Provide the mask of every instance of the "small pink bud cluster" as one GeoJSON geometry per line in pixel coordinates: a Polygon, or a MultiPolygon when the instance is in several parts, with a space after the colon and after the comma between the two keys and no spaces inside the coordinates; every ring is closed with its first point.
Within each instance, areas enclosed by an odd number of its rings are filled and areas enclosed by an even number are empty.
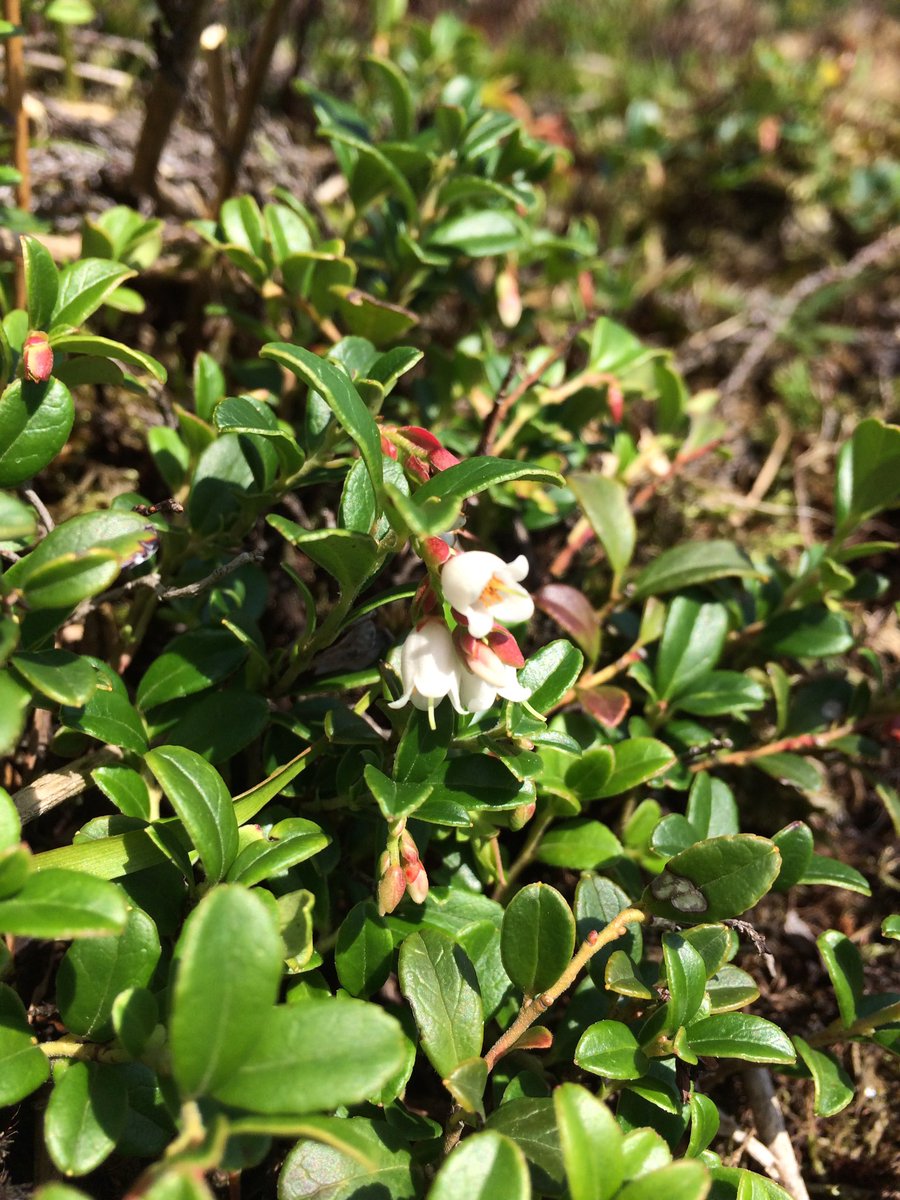
{"type": "Polygon", "coordinates": [[[394,847],[395,853],[399,850],[399,862],[388,849],[384,851],[379,862],[380,875],[377,892],[379,913],[383,916],[394,911],[406,893],[414,903],[423,904],[429,892],[429,881],[415,842],[409,833],[403,828],[394,847]]]}
{"type": "Polygon", "coordinates": [[[382,431],[381,442],[383,452],[390,457],[401,462],[405,470],[419,482],[427,482],[433,472],[439,472],[459,463],[459,458],[444,447],[436,436],[423,428],[414,426],[388,427],[382,431]]]}
{"type": "Polygon", "coordinates": [[[26,338],[23,347],[22,356],[25,379],[30,382],[39,383],[46,382],[52,374],[54,358],[47,334],[41,331],[33,331],[26,338]]]}

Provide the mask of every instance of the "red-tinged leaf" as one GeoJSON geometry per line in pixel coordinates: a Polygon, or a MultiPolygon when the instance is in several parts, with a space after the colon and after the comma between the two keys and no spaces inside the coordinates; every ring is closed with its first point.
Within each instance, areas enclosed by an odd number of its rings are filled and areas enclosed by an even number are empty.
{"type": "Polygon", "coordinates": [[[599,651],[600,639],[600,627],[596,612],[582,592],[566,584],[549,584],[538,591],[534,596],[535,604],[572,637],[590,660],[595,659],[599,651]]]}
{"type": "Polygon", "coordinates": [[[578,689],[577,694],[582,707],[599,722],[605,726],[615,728],[623,721],[631,706],[631,697],[622,689],[608,684],[589,689],[578,689]]]}
{"type": "Polygon", "coordinates": [[[529,1028],[515,1044],[515,1050],[546,1050],[551,1048],[553,1043],[553,1036],[550,1030],[545,1027],[536,1025],[529,1028]]]}

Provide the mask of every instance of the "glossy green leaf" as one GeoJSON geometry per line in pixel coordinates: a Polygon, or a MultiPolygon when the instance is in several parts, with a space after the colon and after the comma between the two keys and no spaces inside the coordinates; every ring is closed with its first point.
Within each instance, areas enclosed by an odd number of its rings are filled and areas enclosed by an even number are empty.
{"type": "Polygon", "coordinates": [[[532,1193],[525,1157],[515,1142],[499,1133],[486,1131],[467,1138],[459,1144],[442,1165],[429,1191],[429,1200],[459,1200],[464,1197],[468,1200],[530,1200],[532,1193]]]}
{"type": "Polygon", "coordinates": [[[87,660],[80,656],[64,650],[49,650],[15,655],[10,662],[18,674],[40,694],[59,704],[81,706],[89,701],[97,685],[97,675],[87,660]]]}
{"type": "Polygon", "coordinates": [[[770,656],[781,656],[799,658],[820,658],[842,653],[850,649],[854,643],[852,631],[848,622],[843,616],[823,606],[812,606],[776,616],[769,621],[760,637],[759,643],[761,651],[770,656]]]}
{"type": "Polygon", "coordinates": [[[7,670],[0,670],[0,754],[4,755],[12,752],[18,742],[24,728],[25,719],[31,698],[29,691],[7,670]]]}
{"type": "Polygon", "coordinates": [[[623,1135],[611,1112],[603,1102],[581,1086],[566,1083],[555,1090],[553,1097],[568,1188],[571,1200],[611,1200],[623,1181],[624,1169],[622,1150],[623,1135]]]}
{"type": "Polygon", "coordinates": [[[625,487],[617,480],[597,474],[576,473],[569,477],[568,482],[592,528],[605,549],[615,576],[620,576],[632,559],[636,543],[636,527],[625,487]]]}
{"type": "Polygon", "coordinates": [[[678,709],[696,716],[705,717],[756,711],[764,707],[766,700],[766,690],[753,679],[734,671],[712,671],[686,688],[674,702],[678,709]]]}
{"type": "Polygon", "coordinates": [[[525,887],[515,895],[505,911],[501,927],[501,954],[504,967],[512,982],[527,995],[536,995],[547,989],[559,979],[571,959],[575,943],[575,919],[566,901],[556,889],[540,882],[525,887]]]}
{"type": "Polygon", "coordinates": [[[649,1000],[654,997],[650,989],[635,973],[635,965],[625,952],[621,950],[613,950],[606,963],[604,973],[604,985],[606,989],[620,995],[649,1000]]]}
{"type": "Polygon", "coordinates": [[[142,987],[149,982],[161,954],[159,937],[154,922],[139,908],[130,908],[123,932],[116,938],[79,939],[70,947],[59,966],[56,984],[57,1002],[62,1019],[70,1032],[104,1041],[112,1035],[111,1017],[113,1004],[119,993],[129,988],[142,987]]]}
{"type": "Polygon", "coordinates": [[[837,859],[813,853],[798,883],[809,885],[825,885],[839,887],[867,896],[871,895],[871,888],[867,881],[855,868],[837,859]]]}
{"type": "Polygon", "coordinates": [[[743,1008],[752,1003],[759,997],[759,988],[751,975],[730,963],[724,963],[711,975],[707,986],[711,1014],[743,1008]]]}
{"type": "Polygon", "coordinates": [[[276,876],[320,853],[329,845],[330,839],[316,824],[304,818],[287,818],[272,827],[267,836],[248,843],[234,859],[227,873],[227,882],[237,882],[249,887],[276,876]]]}
{"type": "Polygon", "coordinates": [[[169,1031],[173,1075],[184,1096],[209,1094],[234,1076],[259,1038],[261,1020],[274,1003],[281,974],[281,941],[272,911],[258,896],[238,885],[222,885],[207,893],[185,922],[176,950],[176,966],[169,1031]]]}
{"type": "Polygon", "coordinates": [[[770,840],[752,835],[740,834],[709,839],[695,844],[669,860],[664,870],[643,893],[642,901],[653,914],[680,922],[696,920],[715,921],[736,917],[750,908],[769,890],[780,869],[781,861],[777,848],[770,840]]]}
{"type": "Polygon", "coordinates": [[[125,815],[149,821],[151,814],[150,796],[146,783],[139,773],[133,768],[118,764],[96,767],[91,774],[92,779],[103,794],[125,815]]]}
{"type": "Polygon", "coordinates": [[[557,823],[548,830],[541,841],[537,855],[538,860],[552,866],[564,867],[576,870],[590,870],[609,864],[621,856],[623,852],[621,843],[607,825],[595,820],[581,819],[557,823]]]}
{"type": "Polygon", "coordinates": [[[278,1200],[361,1200],[367,1191],[379,1193],[379,1200],[414,1200],[416,1192],[411,1169],[411,1157],[400,1136],[384,1122],[355,1117],[347,1118],[313,1118],[309,1123],[311,1136],[303,1137],[289,1152],[280,1171],[278,1182],[278,1200]]]}
{"type": "Polygon", "coordinates": [[[294,1005],[255,1010],[252,1026],[254,1034],[235,1072],[210,1089],[220,1101],[251,1112],[285,1114],[331,1111],[340,1106],[358,1103],[375,1096],[405,1061],[405,1044],[400,1024],[376,1005],[356,1000],[336,1001],[305,1000],[294,1005]]]}
{"type": "Polygon", "coordinates": [[[100,681],[87,703],[77,709],[66,707],[61,711],[61,720],[66,727],[77,730],[108,744],[121,747],[139,754],[144,753],[148,746],[147,735],[139,714],[123,693],[117,690],[108,690],[104,682],[100,681]]]}
{"type": "Polygon", "coordinates": [[[733,793],[724,781],[711,776],[706,772],[699,772],[695,777],[690,789],[686,813],[687,819],[702,839],[739,833],[738,812],[733,793]]]}
{"type": "Polygon", "coordinates": [[[699,1010],[704,998],[707,978],[705,964],[701,955],[684,937],[676,933],[665,933],[662,940],[663,954],[666,976],[666,983],[670,996],[667,1006],[666,1028],[673,1033],[693,1019],[699,1010]]]}
{"type": "Polygon", "coordinates": [[[20,541],[27,542],[33,539],[37,530],[36,511],[30,506],[9,493],[0,493],[0,541],[20,541]]]}
{"type": "Polygon", "coordinates": [[[815,1114],[821,1117],[831,1117],[843,1110],[854,1098],[855,1094],[852,1082],[842,1067],[832,1055],[826,1052],[812,1047],[801,1037],[794,1035],[793,1041],[797,1052],[813,1078],[815,1097],[815,1114]]]}
{"type": "Polygon", "coordinates": [[[570,789],[585,803],[598,798],[613,773],[615,761],[615,752],[613,746],[601,746],[585,752],[575,759],[566,770],[564,778],[566,787],[570,789]]]}
{"type": "Polygon", "coordinates": [[[42,331],[48,327],[56,303],[59,286],[58,272],[52,256],[43,244],[33,236],[23,235],[20,240],[24,263],[25,281],[28,300],[27,308],[29,325],[32,330],[42,331]]]}
{"type": "Polygon", "coordinates": [[[649,1061],[640,1046],[636,1037],[624,1023],[614,1020],[603,1020],[590,1025],[581,1036],[575,1052],[574,1061],[582,1069],[605,1078],[626,1080],[639,1079],[649,1068],[649,1061]]]}
{"type": "Polygon", "coordinates": [[[205,628],[175,636],[169,643],[165,651],[153,660],[141,680],[137,690],[136,701],[138,707],[145,711],[171,700],[200,692],[225,679],[235,671],[247,657],[248,648],[227,630],[205,628]]]}
{"type": "Polygon", "coordinates": [[[382,482],[382,458],[379,432],[373,418],[346,373],[336,366],[305,349],[285,343],[269,343],[261,348],[260,357],[271,359],[290,370],[323,398],[342,426],[359,447],[376,490],[380,490],[382,482]]]}
{"type": "Polygon", "coordinates": [[[887,424],[875,418],[868,418],[858,423],[849,442],[843,447],[839,459],[835,490],[835,514],[840,527],[852,528],[867,517],[894,505],[900,493],[900,426],[887,424]]]}
{"type": "Polygon", "coordinates": [[[371,764],[364,767],[365,781],[386,820],[395,821],[410,816],[427,801],[433,790],[432,785],[425,783],[397,783],[386,776],[371,764]]]}
{"type": "Polygon", "coordinates": [[[626,1133],[623,1143],[623,1157],[625,1178],[630,1180],[656,1170],[670,1162],[672,1158],[671,1151],[660,1135],[650,1128],[638,1128],[626,1133]]]}
{"type": "Polygon", "coordinates": [[[486,1060],[480,1056],[460,1062],[443,1082],[456,1104],[467,1113],[472,1113],[484,1118],[483,1097],[488,1077],[488,1066],[486,1060]]]}
{"type": "Polygon", "coordinates": [[[427,507],[429,503],[453,500],[458,503],[493,486],[510,482],[523,481],[543,483],[549,486],[560,486],[564,480],[557,473],[544,467],[512,460],[489,457],[473,457],[437,473],[425,484],[415,491],[414,498],[417,505],[427,507]]]}
{"type": "Polygon", "coordinates": [[[63,334],[54,335],[50,340],[54,351],[114,360],[132,368],[150,375],[160,383],[165,383],[168,374],[163,365],[150,355],[109,338],[88,334],[63,334]]]}
{"type": "Polygon", "coordinates": [[[658,595],[731,576],[747,577],[759,574],[747,557],[731,541],[713,541],[686,543],[663,552],[641,571],[635,582],[634,599],[640,599],[652,595],[658,595]]]}
{"type": "Polygon", "coordinates": [[[16,992],[8,985],[0,983],[0,1106],[4,1107],[16,1104],[42,1085],[49,1076],[49,1060],[35,1043],[33,1032],[29,1024],[24,1006],[16,992]]]}
{"type": "Polygon", "coordinates": [[[78,327],[99,307],[124,280],[134,276],[137,272],[119,263],[103,259],[85,258],[68,265],[59,272],[59,291],[50,322],[50,333],[69,327],[78,327]]]}
{"type": "Polygon", "coordinates": [[[689,1100],[691,1121],[690,1128],[690,1138],[685,1157],[698,1157],[712,1143],[718,1132],[720,1124],[720,1115],[715,1102],[707,1096],[697,1092],[692,1092],[689,1100]]]}
{"type": "Polygon", "coordinates": [[[113,1071],[94,1063],[72,1062],[54,1086],[45,1115],[45,1141],[48,1153],[55,1166],[66,1175],[83,1175],[95,1169],[111,1154],[124,1127],[127,1111],[126,1092],[120,1077],[113,1071]]]}
{"type": "Polygon", "coordinates": [[[354,906],[341,924],[335,949],[335,966],[340,983],[351,995],[367,999],[384,984],[390,972],[393,953],[393,938],[383,918],[379,916],[373,903],[366,901],[354,906]]]}
{"type": "Polygon", "coordinates": [[[553,708],[575,683],[581,672],[584,660],[582,653],[566,640],[559,639],[544,646],[529,658],[518,677],[521,685],[530,689],[529,705],[542,714],[553,708]]]}
{"type": "Polygon", "coordinates": [[[665,743],[650,737],[634,737],[618,743],[613,747],[615,757],[612,772],[594,798],[599,799],[615,796],[632,789],[666,771],[675,761],[675,754],[665,743]]]}
{"type": "Polygon", "coordinates": [[[706,1017],[691,1024],[687,1032],[690,1048],[699,1056],[741,1059],[748,1062],[792,1064],[796,1056],[790,1040],[778,1026],[760,1017],[732,1012],[706,1017]]]}
{"type": "Polygon", "coordinates": [[[429,244],[451,249],[472,258],[503,254],[519,246],[523,240],[523,234],[515,215],[491,209],[483,210],[451,217],[430,231],[429,244]]]}
{"type": "Polygon", "coordinates": [[[483,1041],[483,1008],[474,970],[464,951],[445,934],[432,928],[407,936],[400,949],[399,974],[401,990],[413,1009],[422,1047],[435,1069],[442,1078],[448,1077],[460,1062],[480,1055],[483,1041]]]}
{"type": "Polygon", "coordinates": [[[836,930],[826,930],[817,939],[817,945],[835,992],[841,1019],[845,1027],[851,1026],[859,1014],[859,1004],[864,992],[864,978],[862,962],[859,950],[847,936],[836,930]]]}
{"type": "Polygon", "coordinates": [[[41,383],[15,379],[0,395],[0,487],[9,487],[25,482],[52,461],[67,442],[74,420],[74,406],[68,387],[53,377],[41,383]]]}
{"type": "Polygon", "coordinates": [[[120,1043],[133,1058],[138,1058],[144,1051],[159,1020],[159,1012],[157,1000],[153,993],[142,987],[129,987],[117,994],[112,1004],[111,1017],[114,1032],[120,1043]]]}
{"type": "Polygon", "coordinates": [[[59,940],[81,937],[121,934],[126,922],[127,908],[123,893],[115,885],[80,872],[58,868],[51,868],[32,873],[16,896],[0,902],[0,931],[21,936],[59,940]]]}
{"type": "Polygon", "coordinates": [[[811,829],[803,821],[794,821],[774,835],[772,840],[777,847],[781,856],[781,868],[772,889],[778,891],[785,891],[797,884],[802,879],[812,860],[814,840],[811,829]]]}
{"type": "MultiPolygon", "coordinates": [[[[578,941],[584,941],[592,931],[602,932],[616,916],[630,906],[631,901],[626,893],[616,883],[602,875],[583,875],[576,886],[574,910],[576,920],[578,941]]],[[[606,962],[617,949],[625,952],[634,963],[641,960],[643,945],[642,929],[639,922],[626,926],[626,934],[591,957],[590,966],[592,978],[602,986],[606,962]]]]}
{"type": "Polygon", "coordinates": [[[617,1200],[658,1200],[662,1195],[668,1200],[703,1200],[710,1192],[711,1180],[704,1165],[695,1160],[684,1160],[649,1172],[630,1182],[617,1194],[617,1200]]]}
{"type": "Polygon", "coordinates": [[[145,761],[186,829],[198,853],[208,880],[214,884],[224,877],[236,856],[238,848],[238,827],[230,795],[219,773],[208,762],[193,751],[176,745],[152,749],[145,756],[145,761]]]}
{"type": "Polygon", "coordinates": [[[661,698],[669,700],[678,695],[711,671],[718,661],[723,649],[729,622],[727,610],[723,604],[702,601],[692,596],[678,595],[669,607],[656,661],[655,678],[657,692],[661,698]]]}
{"type": "Polygon", "coordinates": [[[373,571],[379,557],[377,543],[370,536],[347,529],[324,529],[307,531],[288,519],[271,514],[267,519],[268,523],[316,564],[335,578],[344,594],[354,595],[373,571]]]}

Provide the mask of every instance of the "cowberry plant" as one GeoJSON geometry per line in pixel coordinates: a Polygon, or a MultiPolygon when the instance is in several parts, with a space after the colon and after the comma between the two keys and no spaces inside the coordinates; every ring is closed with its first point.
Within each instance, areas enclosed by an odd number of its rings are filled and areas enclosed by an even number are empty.
{"type": "MultiPolygon", "coordinates": [[[[833,853],[821,854],[802,818],[761,834],[777,797],[792,794],[794,810],[823,787],[822,759],[877,769],[880,731],[894,731],[899,697],[859,638],[861,608],[882,586],[866,563],[893,546],[866,539],[867,523],[900,500],[900,427],[861,418],[836,462],[831,535],[795,553],[698,534],[666,545],[644,519],[658,490],[728,439],[712,393],[691,396],[670,358],[613,321],[581,310],[579,280],[603,269],[586,226],[551,231],[544,214],[555,154],[508,113],[487,109],[472,79],[428,74],[435,47],[419,29],[403,66],[368,60],[369,101],[312,98],[343,181],[323,216],[285,193],[261,208],[251,196],[227,201],[198,252],[219,287],[210,308],[236,331],[227,353],[198,352],[188,372],[108,335],[138,294],[122,287],[156,254],[157,226],[124,209],[85,229],[85,257],[60,270],[37,239],[22,237],[28,308],[7,312],[0,337],[1,748],[28,777],[13,797],[0,791],[0,1104],[18,1106],[53,1169],[85,1186],[47,1185],[46,1200],[95,1194],[202,1200],[226,1185],[280,1196],[614,1200],[748,1200],[787,1194],[767,1177],[721,1163],[714,1089],[749,1063],[808,1080],[818,1115],[835,1115],[855,1096],[842,1051],[850,1043],[900,1051],[900,996],[868,991],[859,949],[837,929],[818,938],[833,992],[819,998],[817,1027],[786,1028],[751,1011],[767,961],[752,909],[769,894],[807,886],[869,891],[867,880],[833,853]],[[160,415],[147,431],[143,492],[66,506],[55,526],[38,493],[66,456],[78,395],[128,393],[160,415]]],[[[885,914],[884,938],[900,935],[900,918],[885,914]]]]}

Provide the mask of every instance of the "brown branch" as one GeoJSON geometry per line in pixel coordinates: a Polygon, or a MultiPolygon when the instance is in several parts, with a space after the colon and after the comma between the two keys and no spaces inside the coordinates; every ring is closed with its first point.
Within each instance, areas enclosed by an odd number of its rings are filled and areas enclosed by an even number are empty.
{"type": "Polygon", "coordinates": [[[264,83],[269,73],[271,60],[291,0],[272,0],[255,47],[247,81],[237,103],[237,114],[224,149],[219,185],[214,211],[219,212],[222,204],[233,192],[255,112],[264,83]]]}
{"type": "Polygon", "coordinates": [[[85,791],[92,784],[91,773],[98,767],[120,763],[124,755],[120,748],[110,746],[89,753],[71,762],[63,768],[43,775],[32,783],[21,788],[12,797],[23,825],[39,817],[65,801],[85,791]]]}
{"type": "Polygon", "coordinates": [[[754,1120],[760,1139],[772,1153],[783,1185],[795,1200],[809,1200],[809,1195],[801,1173],[791,1140],[787,1132],[784,1119],[768,1069],[760,1066],[752,1066],[743,1070],[742,1077],[745,1093],[753,1111],[754,1120]]]}
{"type": "Polygon", "coordinates": [[[581,321],[569,331],[563,341],[558,344],[538,366],[524,377],[513,390],[504,395],[502,386],[498,393],[494,406],[488,418],[480,440],[478,453],[490,455],[500,427],[509,413],[530,388],[539,382],[548,369],[561,358],[568,354],[580,334],[596,320],[596,316],[592,314],[581,321]]]}
{"type": "MultiPolygon", "coordinates": [[[[724,765],[744,766],[758,759],[781,753],[804,752],[827,748],[832,743],[859,730],[864,725],[873,723],[871,717],[861,721],[848,722],[821,733],[808,733],[789,736],[776,741],[742,750],[728,752],[695,762],[688,769],[691,773],[695,773],[724,765]]],[[[881,714],[874,718],[874,723],[880,723],[886,718],[881,714]]]]}
{"type": "Polygon", "coordinates": [[[783,332],[801,305],[818,291],[836,284],[851,282],[870,268],[877,266],[900,250],[900,226],[896,226],[858,252],[853,258],[839,266],[828,266],[806,276],[791,288],[770,312],[763,327],[753,338],[720,388],[721,397],[726,397],[741,391],[757,373],[770,349],[783,332]]]}
{"type": "MultiPolygon", "coordinates": [[[[5,43],[6,93],[7,110],[13,126],[13,163],[20,177],[16,187],[16,199],[18,208],[24,212],[30,211],[31,203],[30,169],[28,155],[29,140],[28,119],[24,108],[25,78],[23,39],[19,33],[7,39],[5,43]]],[[[26,305],[24,261],[19,253],[15,260],[15,306],[23,309],[26,305]]],[[[21,26],[22,21],[20,0],[4,0],[4,15],[6,20],[17,27],[21,26]]]]}

